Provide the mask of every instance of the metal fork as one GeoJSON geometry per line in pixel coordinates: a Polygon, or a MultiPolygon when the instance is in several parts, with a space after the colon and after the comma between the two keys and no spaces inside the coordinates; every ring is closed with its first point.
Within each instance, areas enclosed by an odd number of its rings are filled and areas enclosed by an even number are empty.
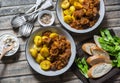
{"type": "MultiPolygon", "coordinates": [[[[24,36],[24,37],[28,37],[30,34],[32,30],[31,28],[33,28],[33,24],[36,18],[36,19],[40,11],[42,11],[42,10],[51,7],[53,4],[52,4],[52,0],[45,0],[45,3],[41,5],[41,7],[38,9],[32,12],[33,13],[25,14],[21,16],[18,16],[18,17],[16,16],[16,18],[14,18],[11,23],[13,27],[19,27],[19,33],[20,33],[20,35],[24,36]],[[22,19],[24,18],[25,20],[22,19]],[[19,18],[18,20],[17,18],[19,18]],[[27,25],[27,24],[29,24],[27,25]],[[23,16],[23,17],[22,16],[23,16]],[[22,17],[22,18],[21,18],[22,17]],[[16,19],[17,19],[17,20],[16,19]],[[21,22],[22,21],[22,22],[21,22]],[[31,23],[31,24],[30,24],[31,23]]],[[[43,1],[44,1],[44,0],[43,1]]]]}
{"type": "Polygon", "coordinates": [[[27,23],[23,25],[19,28],[19,33],[21,36],[28,37],[31,33],[33,28],[33,24],[29,23],[27,23]]]}
{"type": "Polygon", "coordinates": [[[35,5],[31,7],[28,11],[25,12],[25,14],[31,13],[33,11],[37,10],[38,8],[41,4],[42,3],[46,2],[44,1],[46,0],[37,0],[35,5]]]}

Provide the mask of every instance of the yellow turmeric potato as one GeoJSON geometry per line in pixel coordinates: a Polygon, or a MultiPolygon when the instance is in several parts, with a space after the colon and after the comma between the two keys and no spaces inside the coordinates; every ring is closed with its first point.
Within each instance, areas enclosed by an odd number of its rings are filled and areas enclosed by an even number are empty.
{"type": "Polygon", "coordinates": [[[54,38],[60,36],[58,34],[53,32],[53,34],[52,32],[49,36],[50,38],[54,38]]]}
{"type": "Polygon", "coordinates": [[[72,11],[69,9],[67,9],[63,11],[64,15],[72,15],[72,11]]]}
{"type": "Polygon", "coordinates": [[[75,1],[79,2],[78,1],[80,0],[73,0],[69,0],[70,4],[73,5],[75,1]]]}
{"type": "Polygon", "coordinates": [[[69,24],[73,21],[73,20],[72,16],[68,15],[67,15],[65,16],[64,17],[64,21],[69,24]]]}
{"type": "Polygon", "coordinates": [[[80,0],[78,1],[82,4],[84,1],[85,0],[80,0]]]}
{"type": "Polygon", "coordinates": [[[75,20],[74,14],[73,16],[72,14],[72,19],[75,20]]]}
{"type": "Polygon", "coordinates": [[[45,36],[42,36],[42,40],[43,40],[49,37],[45,36]]]}
{"type": "Polygon", "coordinates": [[[31,47],[30,52],[32,56],[32,57],[36,58],[37,56],[37,52],[38,54],[37,49],[33,48],[32,49],[31,47]]]}
{"type": "Polygon", "coordinates": [[[40,46],[42,44],[42,40],[41,36],[35,36],[34,41],[34,42],[36,46],[40,46]]]}
{"type": "Polygon", "coordinates": [[[80,9],[84,7],[78,2],[74,2],[74,5],[75,9],[80,9]]]}
{"type": "Polygon", "coordinates": [[[40,50],[42,47],[41,46],[37,46],[34,44],[33,48],[37,49],[38,52],[40,52],[40,50]]]}
{"type": "Polygon", "coordinates": [[[39,63],[45,59],[43,56],[42,57],[40,53],[39,53],[36,58],[36,62],[39,63]]]}
{"type": "Polygon", "coordinates": [[[70,10],[72,14],[75,10],[75,7],[74,6],[70,6],[69,10],[70,10]]]}
{"type": "Polygon", "coordinates": [[[52,60],[53,62],[53,57],[49,56],[45,59],[51,62],[52,60]]]}
{"type": "Polygon", "coordinates": [[[41,69],[45,70],[49,70],[50,68],[51,62],[48,60],[43,60],[40,64],[41,69]]]}
{"type": "Polygon", "coordinates": [[[65,9],[69,8],[70,4],[68,1],[69,0],[63,0],[62,4],[61,5],[62,8],[65,9]]]}
{"type": "Polygon", "coordinates": [[[43,57],[48,57],[49,55],[49,51],[46,45],[45,45],[41,48],[40,53],[43,57]]]}

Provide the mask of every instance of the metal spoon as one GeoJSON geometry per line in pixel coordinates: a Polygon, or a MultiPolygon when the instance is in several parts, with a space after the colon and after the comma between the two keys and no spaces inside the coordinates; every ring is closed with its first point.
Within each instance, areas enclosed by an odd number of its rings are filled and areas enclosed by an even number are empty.
{"type": "Polygon", "coordinates": [[[26,23],[26,18],[24,16],[20,15],[16,16],[12,19],[11,24],[13,27],[15,29],[19,28],[21,26],[26,23]]]}
{"type": "MultiPolygon", "coordinates": [[[[20,24],[20,26],[19,26],[19,32],[21,36],[28,37],[29,36],[32,30],[33,27],[33,24],[36,18],[37,18],[39,12],[42,11],[42,10],[50,7],[54,4],[52,4],[52,0],[45,1],[45,3],[38,10],[36,10],[33,12],[31,13],[26,15],[23,15],[22,19],[24,17],[26,21],[26,23],[25,22],[19,22],[19,21],[22,21],[21,19],[17,22],[14,20],[12,22],[14,22],[13,24],[16,25],[16,23],[18,23],[18,25],[19,25],[19,23],[23,23],[22,25],[20,24]],[[25,23],[25,24],[24,23],[25,23]]],[[[21,18],[18,16],[19,18],[21,18]]],[[[16,19],[17,19],[17,16],[16,19]]]]}
{"type": "Polygon", "coordinates": [[[26,15],[25,17],[27,20],[27,21],[31,22],[29,21],[33,22],[37,17],[39,12],[52,6],[53,4],[52,5],[52,0],[47,0],[49,1],[45,1],[45,3],[41,5],[41,7],[33,12],[26,15]]]}
{"type": "Polygon", "coordinates": [[[26,14],[21,14],[17,16],[13,17],[12,21],[11,22],[12,27],[15,29],[16,29],[25,24],[27,20],[28,21],[32,21],[34,17],[33,18],[34,14],[32,16],[32,13],[28,15],[27,14],[31,12],[31,10],[32,12],[34,8],[35,9],[34,12],[38,7],[39,5],[40,7],[41,3],[42,3],[46,0],[37,0],[35,5],[26,12],[24,13],[26,14]]]}
{"type": "Polygon", "coordinates": [[[37,10],[38,8],[41,4],[42,3],[46,1],[44,0],[37,0],[35,5],[29,9],[29,10],[24,13],[26,14],[31,13],[33,11],[37,10]]]}

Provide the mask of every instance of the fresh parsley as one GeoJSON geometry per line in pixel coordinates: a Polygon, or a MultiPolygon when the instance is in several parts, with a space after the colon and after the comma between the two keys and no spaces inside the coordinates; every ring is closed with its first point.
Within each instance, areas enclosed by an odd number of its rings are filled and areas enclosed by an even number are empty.
{"type": "Polygon", "coordinates": [[[81,58],[76,58],[75,61],[76,64],[79,69],[80,72],[87,78],[88,78],[87,71],[88,73],[88,64],[86,62],[85,58],[79,59],[81,58]]]}
{"type": "Polygon", "coordinates": [[[100,31],[101,35],[101,36],[98,40],[102,48],[109,53],[109,55],[113,57],[113,58],[112,62],[113,66],[120,67],[120,38],[116,36],[113,36],[111,35],[109,30],[107,29],[102,30],[100,31]]]}

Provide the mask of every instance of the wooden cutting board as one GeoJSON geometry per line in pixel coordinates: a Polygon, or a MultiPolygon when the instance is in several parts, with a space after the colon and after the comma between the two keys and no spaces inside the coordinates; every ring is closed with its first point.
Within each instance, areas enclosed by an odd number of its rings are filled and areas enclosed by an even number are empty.
{"type": "MultiPolygon", "coordinates": [[[[105,75],[99,78],[95,79],[88,78],[88,79],[83,76],[79,70],[76,64],[75,65],[75,61],[71,68],[72,70],[78,77],[80,79],[84,82],[82,83],[102,83],[107,80],[111,78],[113,76],[120,72],[120,69],[118,68],[114,68],[109,72],[105,75]]],[[[80,42],[76,45],[77,49],[77,53],[76,57],[80,57],[81,58],[83,57],[88,58],[86,57],[91,56],[89,55],[82,50],[81,47],[85,42],[94,42],[93,39],[93,37],[89,37],[91,38],[86,39],[81,42],[80,42]]],[[[113,34],[113,33],[112,32],[112,34],[113,34]]]]}

